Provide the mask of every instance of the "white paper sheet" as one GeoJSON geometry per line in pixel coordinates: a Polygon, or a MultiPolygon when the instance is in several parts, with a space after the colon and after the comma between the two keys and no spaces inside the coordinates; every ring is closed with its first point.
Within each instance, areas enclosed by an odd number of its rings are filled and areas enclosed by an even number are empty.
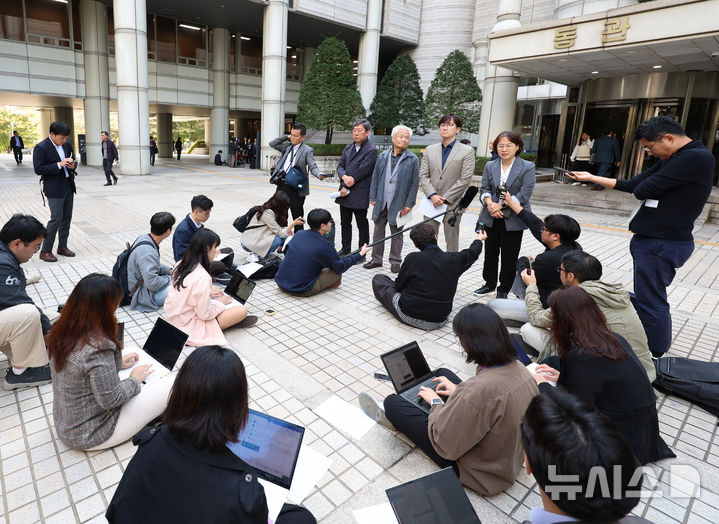
{"type": "Polygon", "coordinates": [[[358,524],[398,524],[398,523],[390,502],[384,503],[356,510],[353,510],[353,514],[358,524]]]}
{"type": "MultiPolygon", "coordinates": [[[[533,362],[529,364],[526,367],[531,373],[536,374],[536,369],[538,365],[538,364],[533,362]]],[[[556,387],[557,383],[555,381],[547,380],[547,382],[551,385],[556,387]]]]}
{"type": "Polygon", "coordinates": [[[376,423],[376,422],[364,414],[362,410],[343,400],[337,396],[333,395],[319,406],[313,410],[316,414],[324,419],[331,425],[342,432],[351,436],[353,439],[358,440],[364,436],[376,423]]]}
{"type": "MultiPolygon", "coordinates": [[[[424,198],[420,201],[418,209],[424,216],[429,217],[434,217],[440,213],[444,213],[447,209],[447,205],[443,204],[437,207],[434,206],[430,198],[424,198]]],[[[443,216],[434,218],[434,220],[441,223],[443,219],[443,216]]]]}
{"type": "Polygon", "coordinates": [[[217,251],[214,258],[214,261],[220,261],[227,257],[230,254],[228,253],[222,253],[218,251],[217,251]]]}
{"type": "Polygon", "coordinates": [[[309,447],[303,445],[300,450],[293,478],[288,497],[288,501],[294,504],[301,504],[309,494],[329,468],[332,462],[332,460],[309,447]]]}
{"type": "Polygon", "coordinates": [[[263,486],[268,506],[268,522],[274,522],[277,518],[281,510],[283,505],[286,501],[289,490],[278,485],[261,478],[258,478],[259,483],[263,486]]]}
{"type": "Polygon", "coordinates": [[[401,216],[402,209],[397,214],[396,218],[396,222],[398,227],[402,227],[411,221],[412,217],[412,211],[410,210],[405,216],[401,216]]]}
{"type": "Polygon", "coordinates": [[[132,367],[117,371],[121,381],[129,378],[133,368],[138,365],[149,364],[154,372],[147,377],[144,382],[147,383],[153,382],[169,374],[170,371],[142,349],[138,347],[131,347],[123,349],[122,354],[126,355],[133,352],[137,353],[139,358],[132,367]]]}
{"type": "Polygon", "coordinates": [[[252,274],[253,274],[257,271],[263,267],[263,265],[255,262],[251,262],[238,267],[239,271],[247,278],[250,278],[252,274]]]}

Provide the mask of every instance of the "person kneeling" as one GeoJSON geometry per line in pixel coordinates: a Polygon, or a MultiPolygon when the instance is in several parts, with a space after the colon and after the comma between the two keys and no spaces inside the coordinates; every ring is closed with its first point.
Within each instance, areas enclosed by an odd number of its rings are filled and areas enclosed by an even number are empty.
{"type": "Polygon", "coordinates": [[[459,278],[478,258],[482,250],[482,243],[487,237],[485,232],[479,232],[469,248],[458,252],[444,252],[438,247],[436,234],[430,224],[419,224],[410,231],[410,238],[419,252],[410,253],[401,265],[397,279],[393,281],[389,276],[380,274],[373,277],[372,286],[376,298],[395,318],[404,323],[421,329],[430,330],[441,328],[445,324],[453,306],[453,301],[459,278]]]}
{"type": "Polygon", "coordinates": [[[115,312],[123,296],[123,290],[118,280],[106,275],[94,273],[82,278],[74,288],[63,308],[60,317],[51,329],[48,339],[53,388],[53,416],[57,435],[64,444],[75,450],[100,450],[115,446],[129,439],[165,410],[169,393],[175,374],[170,374],[143,386],[143,382],[154,370],[148,365],[136,365],[127,379],[120,380],[118,370],[132,367],[138,358],[136,353],[121,354],[115,312]]]}
{"type": "Polygon", "coordinates": [[[249,251],[262,258],[268,256],[272,253],[278,251],[287,237],[293,236],[295,227],[304,224],[304,219],[300,217],[295,218],[288,226],[288,213],[290,206],[290,199],[286,193],[278,190],[273,194],[271,198],[259,207],[257,213],[253,215],[245,230],[242,234],[241,240],[243,249],[249,251]]]}
{"type": "MultiPolygon", "coordinates": [[[[188,357],[178,373],[163,418],[163,425],[148,428],[135,438],[133,443],[139,446],[124,473],[105,515],[110,523],[168,522],[177,524],[192,523],[232,523],[265,524],[269,523],[266,496],[254,469],[230,451],[226,443],[238,441],[238,436],[247,422],[249,411],[248,383],[243,362],[232,350],[217,346],[199,347],[188,357]]],[[[309,511],[298,506],[285,504],[274,524],[314,524],[316,520],[309,511]]]]}
{"type": "MultiPolygon", "coordinates": [[[[476,303],[463,307],[453,319],[453,329],[466,355],[466,361],[477,365],[475,375],[463,382],[451,371],[441,368],[434,372],[438,386],[436,391],[425,387],[420,388],[419,396],[431,406],[429,415],[395,393],[384,400],[384,412],[388,421],[408,437],[440,467],[452,467],[457,473],[462,484],[485,496],[494,495],[510,487],[521,469],[522,455],[519,424],[530,402],[539,392],[530,372],[517,360],[515,348],[501,319],[487,306],[476,303]]],[[[381,420],[382,407],[364,392],[359,399],[365,413],[376,420],[381,420]]]]}
{"type": "Polygon", "coordinates": [[[330,243],[322,237],[332,229],[332,216],[326,209],[314,209],[307,215],[307,220],[310,230],[303,230],[296,232],[293,238],[285,247],[285,257],[275,277],[275,282],[281,290],[296,296],[307,297],[315,295],[326,289],[338,287],[341,283],[341,274],[360,261],[371,249],[365,244],[358,253],[341,258],[330,243]]]}
{"type": "Polygon", "coordinates": [[[161,264],[159,250],[160,243],[170,236],[175,220],[174,216],[168,212],[158,212],[153,215],[150,222],[151,228],[149,234],[142,235],[134,241],[127,265],[127,275],[128,287],[132,294],[130,309],[145,312],[155,311],[163,306],[168,294],[171,279],[169,266],[161,264]]]}
{"type": "Polygon", "coordinates": [[[247,309],[241,305],[227,307],[233,300],[211,283],[210,267],[221,239],[214,231],[202,227],[193,237],[183,257],[173,270],[172,281],[164,307],[167,316],[166,320],[188,335],[187,345],[198,347],[209,344],[227,345],[227,341],[221,331],[242,322],[242,327],[248,327],[256,323],[257,317],[248,315],[247,309]]]}

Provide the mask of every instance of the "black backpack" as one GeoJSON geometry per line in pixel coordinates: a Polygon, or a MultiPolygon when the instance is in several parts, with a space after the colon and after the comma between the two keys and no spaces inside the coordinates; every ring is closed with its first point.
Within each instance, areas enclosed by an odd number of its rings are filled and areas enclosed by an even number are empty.
{"type": "MultiPolygon", "coordinates": [[[[238,232],[242,233],[246,231],[251,220],[253,215],[257,213],[262,206],[252,206],[245,214],[240,216],[234,220],[233,225],[238,232]]],[[[253,229],[262,226],[254,226],[248,229],[253,229]]]]}
{"type": "Polygon", "coordinates": [[[128,243],[126,243],[126,249],[118,255],[112,270],[112,276],[120,282],[123,290],[123,297],[120,306],[130,305],[133,294],[142,285],[143,280],[138,281],[133,290],[129,290],[127,267],[130,255],[134,249],[142,245],[155,245],[154,243],[147,241],[143,241],[132,246],[128,243]]]}
{"type": "Polygon", "coordinates": [[[664,357],[656,361],[657,378],[653,383],[654,387],[661,392],[682,398],[697,405],[715,416],[719,416],[719,362],[709,362],[680,357],[664,357]]]}

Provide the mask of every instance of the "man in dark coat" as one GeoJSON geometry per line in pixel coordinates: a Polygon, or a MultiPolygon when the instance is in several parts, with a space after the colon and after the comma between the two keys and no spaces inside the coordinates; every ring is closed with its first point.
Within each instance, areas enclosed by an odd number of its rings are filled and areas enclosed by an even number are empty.
{"type": "Polygon", "coordinates": [[[72,144],[67,141],[70,134],[69,127],[63,122],[53,122],[50,127],[49,136],[35,147],[33,153],[33,163],[35,173],[40,176],[43,184],[43,193],[47,197],[51,215],[50,220],[47,225],[47,235],[44,239],[39,257],[42,261],[51,262],[58,261],[51,251],[58,234],[58,246],[57,253],[63,256],[74,257],[75,253],[68,249],[67,245],[70,229],[76,187],[74,182],[76,165],[72,144]]]}
{"type": "Polygon", "coordinates": [[[372,175],[378,154],[377,149],[369,139],[371,128],[370,122],[364,118],[355,122],[352,131],[354,142],[344,148],[337,168],[337,172],[340,179],[340,195],[335,201],[340,207],[342,242],[342,249],[337,253],[341,256],[346,256],[351,252],[352,230],[352,218],[354,214],[359,232],[359,247],[369,243],[369,226],[367,216],[367,211],[369,207],[369,195],[372,175]]]}
{"type": "Polygon", "coordinates": [[[116,186],[118,178],[114,173],[112,169],[115,161],[119,160],[117,149],[113,141],[110,139],[107,131],[103,131],[101,134],[102,142],[103,164],[103,168],[106,178],[106,182],[105,186],[109,186],[113,184],[112,180],[116,186]]]}
{"type": "Polygon", "coordinates": [[[178,137],[175,143],[175,148],[177,155],[177,160],[180,161],[181,157],[182,148],[183,146],[182,141],[180,137],[178,137]]]}
{"type": "Polygon", "coordinates": [[[252,141],[248,143],[247,150],[247,154],[249,166],[252,170],[257,168],[256,162],[257,150],[256,139],[252,139],[252,141]]]}
{"type": "Polygon", "coordinates": [[[10,146],[13,152],[15,160],[18,166],[22,164],[22,151],[24,147],[23,139],[19,135],[18,131],[14,131],[13,135],[10,139],[10,146]]]}
{"type": "MultiPolygon", "coordinates": [[[[618,141],[611,136],[612,131],[609,129],[605,129],[602,136],[595,141],[591,150],[592,162],[597,165],[597,176],[611,178],[611,169],[613,165],[618,167],[620,164],[621,153],[618,141]]],[[[598,184],[594,184],[592,190],[602,190],[605,188],[598,184]]]]}

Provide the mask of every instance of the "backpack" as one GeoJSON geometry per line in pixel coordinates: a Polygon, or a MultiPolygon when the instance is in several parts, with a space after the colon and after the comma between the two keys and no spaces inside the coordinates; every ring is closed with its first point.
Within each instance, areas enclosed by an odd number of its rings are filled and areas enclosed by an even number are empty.
{"type": "Polygon", "coordinates": [[[134,249],[142,245],[156,245],[148,241],[142,241],[132,246],[128,243],[126,243],[126,249],[118,255],[112,270],[112,276],[120,282],[123,290],[123,297],[120,306],[130,305],[132,296],[142,284],[144,280],[139,280],[133,289],[129,290],[127,267],[130,255],[134,249]]]}
{"type": "MultiPolygon", "coordinates": [[[[251,220],[253,215],[257,213],[262,206],[252,206],[245,214],[240,216],[234,220],[233,225],[238,232],[242,233],[246,231],[251,220]]],[[[262,226],[254,226],[248,229],[253,229],[262,226]]]]}
{"type": "Polygon", "coordinates": [[[697,405],[715,416],[719,416],[719,362],[708,362],[679,357],[664,357],[656,361],[657,378],[653,383],[654,387],[661,392],[682,398],[697,405]]]}
{"type": "Polygon", "coordinates": [[[251,277],[253,280],[268,279],[273,279],[279,269],[282,259],[273,255],[267,256],[269,257],[262,258],[257,262],[263,266],[263,267],[252,274],[251,277]]]}

